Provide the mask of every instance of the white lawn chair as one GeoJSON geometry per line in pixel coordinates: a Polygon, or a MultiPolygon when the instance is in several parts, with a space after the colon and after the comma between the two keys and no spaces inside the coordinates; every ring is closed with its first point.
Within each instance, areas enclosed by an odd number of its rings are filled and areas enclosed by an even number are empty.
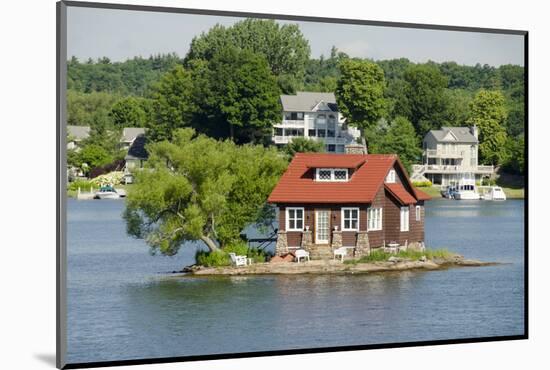
{"type": "Polygon", "coordinates": [[[237,255],[234,253],[229,253],[229,255],[233,264],[237,266],[246,266],[247,262],[247,256],[237,255]]]}
{"type": "Polygon", "coordinates": [[[299,249],[295,251],[295,257],[297,262],[299,263],[301,258],[306,259],[308,260],[306,261],[310,261],[309,251],[308,253],[307,251],[302,249],[299,249]]]}
{"type": "Polygon", "coordinates": [[[347,253],[347,249],[343,247],[341,247],[336,249],[333,251],[334,259],[333,257],[334,261],[337,257],[341,259],[341,262],[343,262],[344,258],[345,257],[347,253]]]}

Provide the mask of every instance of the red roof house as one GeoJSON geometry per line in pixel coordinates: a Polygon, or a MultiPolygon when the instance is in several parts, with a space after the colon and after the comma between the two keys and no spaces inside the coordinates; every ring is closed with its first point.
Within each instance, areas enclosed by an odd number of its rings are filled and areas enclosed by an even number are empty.
{"type": "Polygon", "coordinates": [[[398,246],[405,248],[424,248],[424,201],[431,199],[427,194],[413,187],[403,166],[396,155],[364,154],[339,154],[297,153],[269,197],[267,201],[278,206],[279,214],[279,230],[276,254],[281,255],[298,248],[307,249],[314,257],[331,257],[334,249],[343,247],[347,249],[347,255],[357,257],[369,252],[372,248],[398,246]]]}

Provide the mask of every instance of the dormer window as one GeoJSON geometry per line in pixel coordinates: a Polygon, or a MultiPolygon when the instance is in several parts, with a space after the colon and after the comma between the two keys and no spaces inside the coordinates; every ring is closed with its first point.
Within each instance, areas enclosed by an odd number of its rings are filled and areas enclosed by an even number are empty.
{"type": "Polygon", "coordinates": [[[394,169],[391,169],[388,173],[386,177],[385,183],[395,183],[396,181],[396,173],[394,169]]]}
{"type": "Polygon", "coordinates": [[[339,168],[317,168],[316,171],[316,178],[315,176],[316,181],[320,181],[331,182],[329,181],[338,182],[343,182],[348,181],[349,177],[348,169],[344,168],[345,169],[339,168]]]}

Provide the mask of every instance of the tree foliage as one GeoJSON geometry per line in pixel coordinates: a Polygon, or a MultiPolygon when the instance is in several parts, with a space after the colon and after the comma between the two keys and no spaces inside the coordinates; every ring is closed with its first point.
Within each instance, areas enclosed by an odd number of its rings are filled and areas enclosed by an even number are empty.
{"type": "Polygon", "coordinates": [[[146,164],[146,170],[136,173],[136,182],[128,194],[127,205],[124,216],[127,224],[128,233],[135,237],[144,238],[153,251],[168,255],[174,255],[185,242],[201,240],[212,252],[237,241],[242,230],[248,225],[255,222],[262,213],[263,207],[269,194],[287,165],[287,161],[273,148],[266,149],[260,146],[245,145],[239,146],[230,141],[220,141],[201,135],[196,135],[194,130],[188,128],[175,130],[172,142],[164,141],[148,145],[150,157],[146,164]]]}
{"type": "Polygon", "coordinates": [[[408,118],[415,128],[418,135],[422,136],[426,134],[429,130],[441,127],[445,123],[445,117],[448,105],[448,97],[445,93],[448,83],[447,78],[441,73],[437,67],[427,64],[421,64],[408,66],[404,74],[403,98],[395,113],[408,118]]]}
{"type": "Polygon", "coordinates": [[[153,120],[152,113],[152,100],[130,96],[120,100],[113,104],[109,114],[113,122],[113,124],[119,127],[145,127],[153,120]]]}
{"type": "Polygon", "coordinates": [[[310,139],[303,137],[296,137],[284,147],[284,151],[292,158],[296,153],[317,152],[325,152],[325,146],[324,142],[310,139]]]}
{"type": "Polygon", "coordinates": [[[356,126],[363,130],[376,124],[378,120],[384,116],[387,106],[384,98],[385,82],[383,70],[376,64],[368,61],[349,59],[342,59],[339,64],[340,74],[340,78],[337,85],[336,93],[339,109],[343,115],[347,118],[348,123],[356,126]]]}
{"type": "Polygon", "coordinates": [[[241,50],[234,48],[227,48],[214,55],[208,62],[196,62],[192,66],[195,87],[193,97],[196,109],[194,113],[194,125],[197,130],[205,131],[215,137],[223,137],[238,138],[240,142],[260,141],[271,128],[273,122],[280,118],[281,110],[279,102],[280,90],[264,56],[247,50],[241,50]],[[239,132],[235,133],[235,128],[239,128],[239,132]]]}
{"type": "Polygon", "coordinates": [[[369,152],[383,154],[398,154],[401,161],[409,173],[411,172],[411,164],[419,162],[422,152],[419,139],[412,124],[404,117],[397,117],[388,126],[384,125],[380,125],[375,129],[369,130],[367,136],[369,143],[369,152]]]}
{"type": "Polygon", "coordinates": [[[469,125],[476,125],[479,129],[479,141],[480,159],[483,163],[492,164],[502,164],[506,156],[505,146],[507,138],[506,132],[504,126],[507,116],[504,95],[499,91],[479,90],[471,104],[471,113],[470,117],[467,121],[469,125]]]}
{"type": "Polygon", "coordinates": [[[171,70],[164,74],[161,78],[152,88],[151,96],[154,121],[148,123],[148,138],[153,141],[169,140],[173,131],[178,128],[189,127],[191,123],[192,116],[195,108],[192,104],[193,98],[193,80],[191,74],[180,65],[176,65],[171,70]]]}
{"type": "Polygon", "coordinates": [[[195,60],[210,60],[221,51],[230,48],[236,48],[240,50],[248,50],[264,56],[272,72],[280,82],[280,86],[287,93],[292,92],[303,79],[306,65],[309,58],[310,50],[309,43],[303,36],[297,24],[279,24],[273,20],[245,19],[228,28],[217,24],[206,33],[192,39],[189,51],[185,58],[186,65],[195,60]]]}

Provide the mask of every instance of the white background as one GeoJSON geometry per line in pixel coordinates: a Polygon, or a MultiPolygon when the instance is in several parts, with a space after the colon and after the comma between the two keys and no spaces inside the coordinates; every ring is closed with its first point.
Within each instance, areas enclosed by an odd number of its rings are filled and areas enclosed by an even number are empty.
{"type": "MultiPolygon", "coordinates": [[[[12,1],[3,2],[0,17],[1,108],[0,113],[0,244],[1,301],[0,305],[1,369],[36,369],[53,367],[55,350],[55,19],[55,2],[51,0],[12,1]]],[[[136,4],[174,6],[183,7],[406,22],[498,28],[522,29],[530,31],[529,65],[530,79],[529,129],[530,189],[530,340],[522,341],[333,353],[157,365],[134,367],[148,369],[245,369],[316,368],[320,369],[351,368],[386,368],[433,369],[496,368],[501,369],[548,368],[549,321],[548,264],[550,245],[543,237],[548,224],[542,210],[548,198],[547,174],[548,120],[549,80],[548,13],[542,1],[464,0],[450,2],[414,0],[410,1],[286,0],[259,2],[241,0],[161,1],[127,1],[136,4]]]]}

